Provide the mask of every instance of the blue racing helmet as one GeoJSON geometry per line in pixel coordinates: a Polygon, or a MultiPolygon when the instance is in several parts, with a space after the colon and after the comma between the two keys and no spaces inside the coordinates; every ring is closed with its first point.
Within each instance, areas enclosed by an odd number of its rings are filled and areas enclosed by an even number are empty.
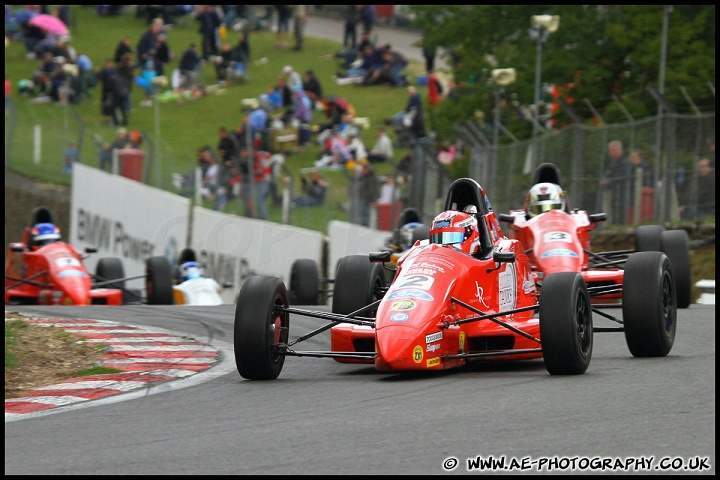
{"type": "Polygon", "coordinates": [[[181,281],[189,280],[201,277],[203,272],[202,267],[196,262],[192,261],[190,262],[186,262],[181,265],[180,270],[181,277],[181,281]]]}
{"type": "Polygon", "coordinates": [[[61,239],[60,234],[60,229],[51,223],[38,223],[33,228],[30,235],[30,248],[36,249],[51,243],[57,242],[61,239]]]}

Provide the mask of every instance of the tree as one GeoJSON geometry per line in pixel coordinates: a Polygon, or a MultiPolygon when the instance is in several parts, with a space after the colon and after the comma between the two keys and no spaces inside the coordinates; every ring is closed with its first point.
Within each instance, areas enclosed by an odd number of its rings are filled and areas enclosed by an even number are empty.
{"type": "MultiPolygon", "coordinates": [[[[489,6],[449,5],[411,6],[415,18],[414,25],[423,29],[427,44],[454,52],[453,75],[459,87],[459,101],[442,102],[435,113],[438,133],[447,132],[453,124],[471,117],[479,110],[491,119],[493,85],[489,79],[492,68],[516,68],[517,80],[506,88],[506,95],[517,98],[520,106],[533,104],[537,44],[529,35],[531,15],[552,14],[561,16],[560,28],[548,37],[542,49],[542,84],[557,86],[571,92],[572,98],[584,100],[575,104],[576,112],[590,120],[595,115],[584,103],[588,100],[604,121],[622,120],[616,99],[621,99],[637,119],[657,112],[657,103],[647,92],[647,86],[657,87],[660,67],[664,7],[632,5],[542,5],[531,7],[516,5],[489,6]]],[[[678,5],[672,8],[669,21],[665,84],[665,94],[674,105],[687,106],[683,90],[691,92],[693,101],[700,110],[714,111],[715,55],[715,6],[678,5]]],[[[512,130],[520,139],[525,137],[512,130]]]]}

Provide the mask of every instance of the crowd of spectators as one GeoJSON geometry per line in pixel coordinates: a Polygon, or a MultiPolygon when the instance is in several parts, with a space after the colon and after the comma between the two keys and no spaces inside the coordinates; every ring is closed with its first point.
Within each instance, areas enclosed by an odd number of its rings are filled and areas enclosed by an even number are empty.
{"type": "MultiPolygon", "coordinates": [[[[118,138],[110,143],[95,135],[99,167],[110,172],[116,150],[142,147],[134,143],[128,130],[134,105],[149,107],[155,104],[161,80],[168,76],[179,104],[197,93],[202,65],[206,61],[214,65],[218,82],[221,86],[250,65],[249,35],[236,26],[245,18],[243,6],[156,6],[137,6],[136,15],[147,21],[147,30],[136,40],[125,34],[97,67],[85,56],[75,51],[65,38],[49,35],[25,24],[22,33],[28,55],[39,59],[30,81],[22,82],[21,93],[36,97],[36,101],[79,102],[89,92],[91,80],[100,87],[99,97],[100,113],[108,124],[117,128],[118,138]],[[168,32],[183,16],[194,21],[198,31],[198,41],[190,43],[177,57],[170,44],[168,32]],[[230,27],[239,33],[236,46],[224,40],[230,27]],[[167,67],[175,59],[179,67],[171,73],[167,67]]],[[[273,205],[280,204],[278,167],[290,152],[273,143],[275,133],[289,129],[297,133],[295,147],[302,148],[310,144],[311,134],[316,134],[320,152],[317,168],[326,166],[345,170],[354,178],[364,178],[374,171],[370,163],[391,162],[394,154],[392,141],[384,128],[377,129],[377,142],[369,149],[363,144],[355,108],[342,98],[324,96],[322,82],[311,68],[297,71],[291,64],[280,70],[276,84],[268,86],[235,129],[220,127],[217,148],[205,145],[197,151],[202,196],[213,202],[213,209],[224,210],[228,201],[238,197],[244,203],[243,214],[255,218],[267,218],[266,199],[272,199],[273,205]],[[313,112],[322,110],[324,118],[313,126],[313,112]]],[[[375,6],[352,4],[353,19],[341,61],[350,71],[359,67],[358,60],[366,53],[368,60],[362,75],[364,84],[385,83],[398,86],[408,85],[403,72],[408,62],[404,54],[387,43],[378,46],[371,40],[375,19],[375,6]]],[[[278,15],[278,46],[287,47],[285,22],[291,18],[296,50],[303,50],[303,24],[308,6],[287,6],[291,16],[278,15]]],[[[314,201],[294,200],[293,206],[324,204],[324,196],[317,193],[328,183],[318,172],[319,178],[301,185],[304,194],[295,198],[314,197],[314,201]]],[[[197,185],[191,173],[176,178],[177,187],[186,193],[197,185]]],[[[373,176],[372,196],[362,195],[368,205],[378,199],[381,180],[373,176]]],[[[117,15],[123,10],[117,6],[97,6],[98,15],[117,15]]],[[[361,213],[362,223],[366,224],[367,214],[361,213]]]]}

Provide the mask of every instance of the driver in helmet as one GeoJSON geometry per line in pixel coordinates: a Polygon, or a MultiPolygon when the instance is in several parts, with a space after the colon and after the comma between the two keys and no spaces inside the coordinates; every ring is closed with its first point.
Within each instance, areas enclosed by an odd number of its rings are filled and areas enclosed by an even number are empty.
{"type": "Polygon", "coordinates": [[[462,251],[467,254],[472,255],[477,254],[480,248],[480,235],[478,225],[478,221],[475,215],[470,213],[457,211],[445,211],[436,216],[432,223],[430,231],[430,243],[445,245],[451,246],[462,251]]]}
{"type": "Polygon", "coordinates": [[[526,201],[526,212],[530,218],[534,217],[542,213],[552,210],[558,210],[565,211],[566,207],[566,199],[565,194],[559,185],[545,182],[546,183],[539,183],[533,186],[528,193],[526,201]]]}
{"type": "Polygon", "coordinates": [[[60,241],[61,237],[59,228],[51,223],[39,223],[34,225],[30,233],[29,247],[33,250],[37,250],[42,247],[49,244],[60,241]]]}
{"type": "Polygon", "coordinates": [[[203,268],[197,261],[189,261],[182,264],[179,269],[180,273],[179,284],[172,287],[175,300],[175,304],[194,305],[218,305],[223,303],[220,293],[222,288],[215,279],[203,276],[203,268]]]}
{"type": "Polygon", "coordinates": [[[203,273],[203,269],[198,263],[193,261],[189,261],[182,264],[180,268],[180,283],[190,280],[202,277],[203,273]]]}

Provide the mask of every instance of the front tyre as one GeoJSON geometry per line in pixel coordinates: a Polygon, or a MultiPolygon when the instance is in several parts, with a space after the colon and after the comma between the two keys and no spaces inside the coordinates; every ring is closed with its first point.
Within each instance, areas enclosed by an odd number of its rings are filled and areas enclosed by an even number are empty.
{"type": "Polygon", "coordinates": [[[665,227],[661,225],[644,225],[636,228],[635,233],[635,249],[637,252],[648,251],[662,251],[662,234],[665,230],[665,227]]]}
{"type": "Polygon", "coordinates": [[[550,375],[572,375],[585,373],[591,360],[593,345],[593,337],[592,314],[589,295],[585,281],[578,272],[561,272],[548,275],[543,281],[539,301],[540,336],[542,347],[544,362],[550,375]]]}
{"type": "Polygon", "coordinates": [[[278,377],[284,364],[289,334],[289,313],[275,310],[279,308],[287,308],[289,304],[288,293],[285,285],[278,277],[252,276],[245,280],[237,297],[234,324],[234,350],[237,369],[242,378],[253,380],[273,380],[278,377]]]}
{"type": "Polygon", "coordinates": [[[657,357],[666,356],[673,346],[677,324],[677,307],[674,277],[670,261],[663,252],[639,252],[630,255],[626,263],[624,274],[622,300],[622,308],[626,341],[632,355],[636,357],[657,357]]]}
{"type": "MultiPolygon", "coordinates": [[[[339,259],[333,291],[332,312],[347,315],[356,311],[382,298],[380,291],[386,284],[384,271],[381,264],[370,262],[368,255],[349,255],[339,259]]],[[[364,312],[362,316],[374,316],[374,312],[364,312]]]]}
{"type": "Polygon", "coordinates": [[[174,304],[172,270],[169,260],[163,256],[153,256],[148,259],[146,263],[146,303],[152,305],[170,305],[174,304]]]}

